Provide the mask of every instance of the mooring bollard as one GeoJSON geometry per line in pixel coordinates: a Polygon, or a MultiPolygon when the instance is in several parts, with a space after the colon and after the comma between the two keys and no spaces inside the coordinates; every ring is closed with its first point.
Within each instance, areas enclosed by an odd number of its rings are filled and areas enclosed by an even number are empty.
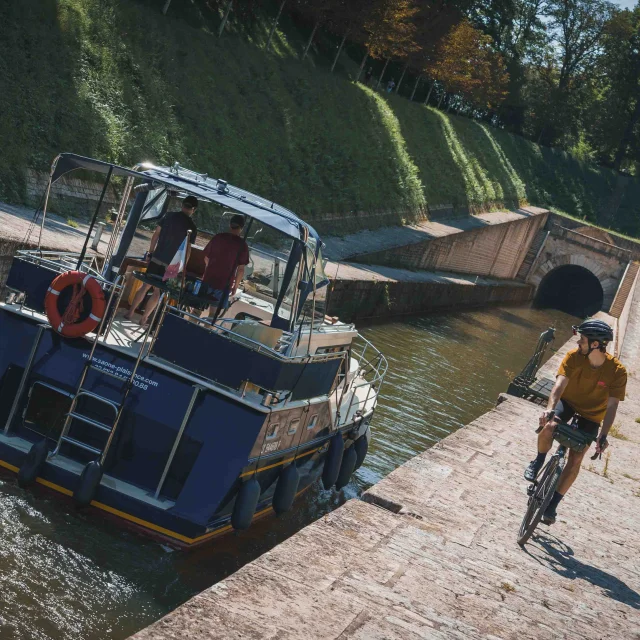
{"type": "Polygon", "coordinates": [[[105,227],[105,223],[100,222],[96,225],[96,229],[94,235],[93,241],[91,247],[93,250],[97,250],[101,237],[105,227]]]}

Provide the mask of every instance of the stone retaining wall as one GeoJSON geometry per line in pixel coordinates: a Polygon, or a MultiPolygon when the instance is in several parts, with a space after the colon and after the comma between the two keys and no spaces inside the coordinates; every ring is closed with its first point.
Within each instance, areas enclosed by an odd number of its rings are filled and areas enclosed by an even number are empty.
{"type": "MultiPolygon", "coordinates": [[[[87,218],[93,215],[96,205],[99,200],[103,187],[103,183],[82,180],[74,173],[69,176],[61,178],[53,185],[49,200],[48,210],[56,213],[67,214],[87,218]]],[[[49,178],[48,174],[27,170],[26,183],[26,193],[28,205],[38,206],[45,191],[49,178]]],[[[105,215],[110,209],[117,209],[119,204],[121,191],[116,184],[112,182],[107,189],[101,208],[101,214],[105,215]]]]}
{"type": "Polygon", "coordinates": [[[332,283],[327,302],[327,313],[349,321],[389,318],[398,316],[466,308],[482,307],[487,305],[503,303],[515,304],[528,302],[533,296],[533,286],[510,283],[501,284],[438,282],[414,282],[367,280],[337,280],[332,283]]]}
{"type": "Polygon", "coordinates": [[[0,238],[0,293],[2,293],[11,265],[14,256],[17,250],[21,248],[22,242],[15,240],[4,239],[0,238]]]}
{"type": "Polygon", "coordinates": [[[515,278],[536,233],[545,224],[546,215],[536,215],[528,218],[480,228],[374,253],[367,254],[362,260],[368,264],[377,264],[403,268],[475,274],[507,279],[515,278]]]}

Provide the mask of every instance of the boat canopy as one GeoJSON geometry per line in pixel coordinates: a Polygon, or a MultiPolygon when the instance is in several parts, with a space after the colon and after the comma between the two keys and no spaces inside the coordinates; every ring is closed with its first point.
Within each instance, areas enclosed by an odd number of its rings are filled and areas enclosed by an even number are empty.
{"type": "MultiPolygon", "coordinates": [[[[70,153],[62,153],[54,160],[50,180],[52,184],[66,174],[79,169],[106,174],[107,178],[103,192],[112,176],[128,177],[141,180],[141,184],[149,186],[139,192],[131,208],[116,251],[106,263],[104,271],[106,278],[124,258],[140,220],[151,220],[145,217],[145,204],[151,192],[167,190],[183,194],[191,194],[206,202],[211,202],[254,219],[290,238],[292,242],[275,299],[275,307],[271,326],[291,331],[309,296],[315,297],[315,291],[327,285],[329,281],[324,272],[321,251],[322,243],[315,229],[296,216],[292,211],[249,192],[229,184],[225,180],[212,178],[205,174],[200,174],[176,164],[171,167],[159,167],[145,163],[131,169],[114,164],[70,153]]],[[[82,253],[78,261],[80,267],[102,200],[102,196],[92,220],[82,253]]],[[[158,199],[156,194],[151,201],[158,199]]]]}
{"type": "Polygon", "coordinates": [[[64,175],[74,170],[81,169],[119,176],[129,176],[194,195],[203,200],[213,202],[253,218],[297,240],[302,240],[306,245],[309,238],[314,238],[313,246],[321,245],[320,239],[315,229],[302,220],[289,210],[252,193],[229,184],[225,180],[212,178],[205,174],[200,174],[176,165],[172,167],[157,167],[151,164],[139,165],[141,169],[131,169],[114,164],[70,153],[61,153],[54,164],[50,180],[54,182],[64,175]]]}

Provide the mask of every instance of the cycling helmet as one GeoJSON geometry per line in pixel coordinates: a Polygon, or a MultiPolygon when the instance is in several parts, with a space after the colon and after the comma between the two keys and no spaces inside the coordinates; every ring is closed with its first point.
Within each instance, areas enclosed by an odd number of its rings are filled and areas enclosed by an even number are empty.
{"type": "Polygon", "coordinates": [[[579,333],[585,336],[590,340],[596,340],[600,342],[601,346],[604,346],[613,339],[613,330],[607,323],[601,320],[593,319],[588,319],[578,326],[573,326],[574,335],[575,334],[579,333]]]}

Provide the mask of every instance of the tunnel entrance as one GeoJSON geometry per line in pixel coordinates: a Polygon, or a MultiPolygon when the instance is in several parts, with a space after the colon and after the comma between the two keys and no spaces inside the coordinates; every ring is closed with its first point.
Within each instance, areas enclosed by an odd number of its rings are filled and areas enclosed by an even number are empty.
{"type": "Polygon", "coordinates": [[[594,314],[602,309],[604,297],[603,289],[597,277],[590,270],[578,265],[564,265],[549,272],[541,281],[534,301],[535,307],[546,308],[554,308],[577,316],[586,317],[594,314]]]}

